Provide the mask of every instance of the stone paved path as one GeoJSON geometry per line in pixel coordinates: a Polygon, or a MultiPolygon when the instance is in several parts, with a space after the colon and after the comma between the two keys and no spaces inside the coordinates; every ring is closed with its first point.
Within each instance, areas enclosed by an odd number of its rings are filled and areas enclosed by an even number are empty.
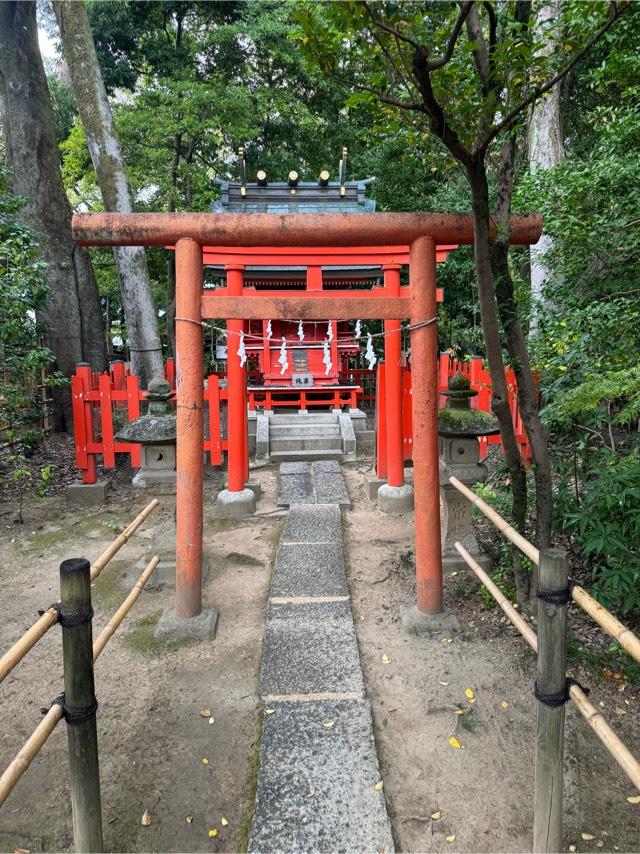
{"type": "Polygon", "coordinates": [[[264,718],[254,819],[249,844],[249,852],[392,852],[394,848],[383,790],[375,788],[380,779],[369,702],[366,698],[346,580],[342,543],[341,500],[347,492],[338,464],[283,463],[278,491],[283,498],[303,491],[308,501],[291,504],[277,553],[269,601],[259,690],[264,702],[264,718]],[[334,503],[318,502],[318,484],[329,474],[330,486],[320,483],[320,492],[332,490],[334,503]]]}

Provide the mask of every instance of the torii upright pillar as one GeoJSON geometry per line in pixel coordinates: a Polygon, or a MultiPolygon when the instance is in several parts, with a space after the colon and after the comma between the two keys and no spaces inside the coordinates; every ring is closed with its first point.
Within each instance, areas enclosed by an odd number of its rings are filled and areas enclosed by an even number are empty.
{"type": "MultiPolygon", "coordinates": [[[[413,487],[404,481],[403,423],[402,410],[402,341],[401,322],[397,320],[384,320],[385,381],[386,391],[385,400],[386,410],[383,415],[386,423],[387,465],[387,483],[380,486],[377,497],[379,510],[391,514],[400,514],[410,512],[413,508],[413,487]]],[[[387,295],[391,297],[400,296],[400,277],[401,265],[397,264],[384,265],[384,288],[387,295]]]]}
{"type": "MultiPolygon", "coordinates": [[[[228,456],[228,476],[227,487],[218,494],[216,501],[218,513],[223,516],[241,516],[254,513],[256,508],[256,499],[254,491],[246,487],[247,431],[246,371],[241,362],[238,351],[243,325],[243,320],[227,320],[227,355],[228,404],[227,417],[228,456]]],[[[227,281],[227,289],[229,296],[242,296],[244,265],[226,265],[227,281]]]]}

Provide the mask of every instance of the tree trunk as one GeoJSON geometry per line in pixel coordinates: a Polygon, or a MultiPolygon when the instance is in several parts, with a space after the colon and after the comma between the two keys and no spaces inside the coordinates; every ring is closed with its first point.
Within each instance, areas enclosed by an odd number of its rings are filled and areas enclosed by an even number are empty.
{"type": "MultiPolygon", "coordinates": [[[[508,262],[510,232],[509,227],[513,189],[513,172],[515,156],[515,142],[513,137],[501,147],[498,174],[498,200],[497,204],[498,236],[492,247],[492,263],[499,312],[508,351],[512,360],[519,391],[519,408],[532,449],[536,487],[536,541],[540,549],[549,547],[551,539],[553,498],[552,489],[551,463],[547,445],[547,433],[539,418],[538,393],[531,369],[526,339],[519,318],[513,282],[508,262]]],[[[534,571],[533,578],[535,583],[537,575],[534,571]]],[[[537,586],[534,582],[532,594],[537,586]]]]}
{"type": "MultiPolygon", "coordinates": [[[[40,257],[48,264],[45,275],[51,291],[42,318],[47,326],[46,342],[55,355],[55,368],[70,376],[78,362],[89,362],[96,371],[105,369],[106,359],[101,303],[88,252],[74,244],[70,230],[71,208],[64,189],[60,168],[54,115],[38,45],[35,2],[1,2],[0,7],[0,85],[6,156],[11,172],[13,192],[28,199],[20,215],[21,219],[40,234],[40,257]]],[[[58,430],[70,429],[72,424],[69,387],[54,391],[54,428],[58,430]]]]}
{"type": "MultiPolygon", "coordinates": [[[[494,288],[489,231],[490,217],[486,168],[481,160],[466,169],[471,190],[474,225],[474,252],[482,326],[488,363],[492,381],[492,409],[498,419],[505,458],[511,477],[512,501],[512,513],[514,525],[519,532],[524,533],[527,505],[526,474],[515,436],[510,409],[494,288]]],[[[529,577],[522,564],[519,552],[514,548],[512,553],[517,599],[521,606],[527,603],[529,592],[529,577]]]]}
{"type": "MultiPolygon", "coordinates": [[[[55,0],[53,5],[60,31],[63,48],[98,183],[106,210],[127,213],[134,212],[134,202],[111,110],[99,66],[84,2],[73,2],[69,0],[55,0]]],[[[121,287],[132,369],[139,377],[143,389],[153,376],[162,375],[163,369],[162,349],[158,328],[157,314],[153,302],[144,247],[117,247],[114,252],[121,287]]]]}
{"type": "MultiPolygon", "coordinates": [[[[564,160],[564,151],[560,107],[560,86],[556,85],[542,98],[536,101],[530,111],[528,129],[528,144],[529,166],[532,171],[552,169],[564,160]]],[[[554,247],[554,240],[548,235],[543,233],[537,245],[530,247],[531,267],[531,317],[529,334],[532,338],[537,332],[540,311],[547,302],[545,291],[549,276],[545,255],[554,247]]],[[[546,28],[546,43],[541,52],[547,55],[557,50],[557,30],[548,26],[549,21],[556,20],[560,17],[560,0],[547,0],[537,4],[534,28],[541,36],[546,28]]]]}

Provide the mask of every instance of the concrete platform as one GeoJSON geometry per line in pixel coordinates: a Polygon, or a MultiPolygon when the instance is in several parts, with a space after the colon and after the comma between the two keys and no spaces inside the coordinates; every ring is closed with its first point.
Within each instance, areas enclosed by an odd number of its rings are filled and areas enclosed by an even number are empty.
{"type": "Polygon", "coordinates": [[[173,608],[168,608],[163,613],[156,626],[154,633],[156,640],[167,642],[192,641],[212,641],[215,637],[218,618],[218,612],[214,609],[205,609],[196,617],[177,617],[173,608]]]}
{"type": "Polygon", "coordinates": [[[111,478],[106,478],[93,484],[75,483],[68,485],[66,492],[66,499],[73,505],[85,507],[102,505],[108,501],[108,495],[111,485],[111,478]]]}
{"type": "Polygon", "coordinates": [[[260,694],[265,695],[283,695],[334,692],[356,692],[362,697],[364,689],[354,626],[349,601],[317,602],[309,604],[269,604],[268,608],[260,682],[260,694]]]}
{"type": "Polygon", "coordinates": [[[273,714],[265,715],[260,755],[260,770],[256,798],[256,810],[248,847],[249,852],[392,852],[394,848],[383,792],[375,789],[380,776],[373,735],[369,704],[366,700],[267,703],[273,714]],[[330,721],[334,723],[330,728],[323,725],[330,721]]]}
{"type": "Polygon", "coordinates": [[[348,596],[348,589],[346,581],[342,543],[281,543],[277,553],[271,588],[271,597],[287,597],[348,596]]]}
{"type": "Polygon", "coordinates": [[[224,517],[236,517],[253,514],[256,508],[256,496],[254,491],[248,487],[236,493],[226,489],[219,492],[216,499],[216,506],[218,515],[224,517]]]}

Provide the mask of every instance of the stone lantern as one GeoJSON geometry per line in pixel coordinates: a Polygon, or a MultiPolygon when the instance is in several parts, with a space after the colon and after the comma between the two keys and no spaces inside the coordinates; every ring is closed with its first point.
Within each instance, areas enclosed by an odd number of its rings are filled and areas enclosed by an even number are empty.
{"type": "Polygon", "coordinates": [[[488,413],[470,408],[471,398],[478,393],[471,389],[469,379],[458,372],[448,381],[448,391],[442,393],[447,397],[446,409],[439,410],[440,484],[442,524],[441,529],[443,571],[450,571],[466,568],[466,564],[453,545],[457,540],[484,569],[490,569],[490,558],[479,548],[473,527],[470,501],[448,483],[448,477],[453,476],[467,486],[486,481],[488,473],[486,466],[479,462],[479,437],[498,434],[499,430],[496,418],[488,413]]]}
{"type": "Polygon", "coordinates": [[[147,491],[156,495],[173,495],[176,491],[176,416],[169,410],[168,401],[174,397],[169,382],[161,376],[150,380],[146,398],[149,403],[148,413],[126,424],[115,437],[119,441],[137,443],[141,445],[141,467],[131,483],[135,489],[147,491]]]}

